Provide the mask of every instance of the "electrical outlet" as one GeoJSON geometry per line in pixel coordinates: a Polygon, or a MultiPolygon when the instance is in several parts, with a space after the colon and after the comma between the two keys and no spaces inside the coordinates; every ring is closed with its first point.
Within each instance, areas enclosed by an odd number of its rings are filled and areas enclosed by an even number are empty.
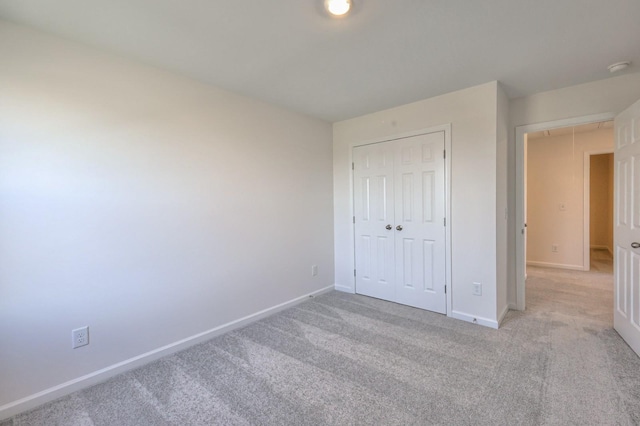
{"type": "Polygon", "coordinates": [[[558,245],[555,245],[555,244],[551,246],[551,252],[556,253],[558,253],[558,245]]]}
{"type": "Polygon", "coordinates": [[[313,276],[317,276],[318,274],[318,266],[316,265],[312,265],[311,268],[311,275],[313,276]]]}
{"type": "Polygon", "coordinates": [[[474,282],[473,285],[473,295],[480,296],[482,295],[482,284],[477,282],[474,282]]]}
{"type": "Polygon", "coordinates": [[[84,346],[89,344],[89,337],[88,326],[87,326],[72,330],[72,348],[74,349],[79,347],[84,346]]]}

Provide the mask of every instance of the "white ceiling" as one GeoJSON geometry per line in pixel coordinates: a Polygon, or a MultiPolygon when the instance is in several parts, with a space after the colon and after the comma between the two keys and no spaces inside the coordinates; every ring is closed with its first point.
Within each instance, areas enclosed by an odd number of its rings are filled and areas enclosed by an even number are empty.
{"type": "Polygon", "coordinates": [[[341,120],[495,80],[500,80],[511,98],[609,77],[607,66],[622,59],[635,62],[626,72],[640,72],[640,0],[354,0],[354,10],[347,19],[330,19],[322,10],[322,0],[107,0],[0,0],[0,17],[35,27],[190,76],[205,82],[330,121],[341,120]]]}

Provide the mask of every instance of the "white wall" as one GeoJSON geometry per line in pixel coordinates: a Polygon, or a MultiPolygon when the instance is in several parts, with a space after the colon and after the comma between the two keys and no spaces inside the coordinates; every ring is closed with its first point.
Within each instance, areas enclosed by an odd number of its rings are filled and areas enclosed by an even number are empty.
{"type": "Polygon", "coordinates": [[[332,125],[193,81],[0,20],[0,309],[0,418],[8,416],[15,401],[268,308],[333,285],[332,125]],[[90,346],[71,350],[71,329],[90,325],[90,346]],[[311,277],[311,264],[319,265],[319,276],[311,277]]]}
{"type": "Polygon", "coordinates": [[[508,172],[509,214],[509,234],[508,239],[510,246],[508,251],[509,259],[509,292],[508,296],[510,306],[516,306],[516,286],[515,255],[516,233],[520,231],[522,224],[516,223],[515,170],[515,128],[519,126],[605,113],[619,113],[640,98],[640,73],[633,73],[556,90],[544,92],[510,101],[509,110],[509,168],[508,172]]]}
{"type": "Polygon", "coordinates": [[[613,150],[613,128],[575,133],[575,137],[571,134],[537,138],[528,137],[527,146],[527,239],[527,264],[583,270],[589,260],[584,258],[584,187],[584,163],[585,153],[590,152],[613,150]],[[552,244],[557,246],[557,252],[552,252],[552,244]]]}
{"type": "Polygon", "coordinates": [[[451,156],[452,188],[451,217],[448,221],[452,234],[452,281],[451,285],[453,310],[457,317],[467,320],[477,318],[479,322],[488,325],[497,325],[496,287],[496,216],[497,200],[496,189],[497,157],[496,138],[498,90],[497,81],[441,96],[348,120],[334,123],[334,201],[336,288],[346,291],[354,291],[354,263],[352,211],[351,157],[353,145],[366,141],[381,140],[399,134],[452,123],[452,149],[451,156]],[[472,285],[473,281],[483,283],[483,296],[472,296],[472,285]]]}

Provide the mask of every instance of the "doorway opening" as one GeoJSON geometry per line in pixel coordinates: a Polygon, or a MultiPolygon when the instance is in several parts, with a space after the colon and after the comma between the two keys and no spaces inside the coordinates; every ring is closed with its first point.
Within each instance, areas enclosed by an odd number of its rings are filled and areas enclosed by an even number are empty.
{"type": "Polygon", "coordinates": [[[591,269],[591,251],[595,249],[604,261],[605,249],[612,253],[613,247],[613,157],[613,122],[607,121],[542,131],[527,134],[525,190],[526,194],[526,265],[587,271],[591,269]]]}
{"type": "Polygon", "coordinates": [[[586,271],[591,270],[590,204],[588,204],[590,183],[589,165],[585,168],[585,161],[593,155],[613,152],[613,113],[597,115],[517,127],[516,133],[516,309],[525,310],[525,282],[527,265],[586,271]],[[594,134],[607,135],[608,142],[596,141],[594,134]]]}
{"type": "Polygon", "coordinates": [[[613,274],[614,239],[614,164],[613,151],[604,153],[585,153],[585,210],[588,216],[585,215],[585,241],[589,243],[585,250],[585,264],[589,266],[589,270],[606,273],[613,274]],[[590,187],[586,187],[587,181],[590,187]]]}

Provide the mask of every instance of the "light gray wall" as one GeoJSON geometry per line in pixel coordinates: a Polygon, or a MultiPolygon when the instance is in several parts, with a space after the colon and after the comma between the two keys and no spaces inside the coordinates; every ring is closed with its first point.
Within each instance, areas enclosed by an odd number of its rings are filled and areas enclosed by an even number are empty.
{"type": "Polygon", "coordinates": [[[497,203],[496,208],[496,234],[497,287],[497,313],[498,319],[500,322],[508,310],[508,302],[507,298],[508,294],[508,256],[507,252],[508,248],[508,184],[507,180],[508,162],[508,133],[509,101],[501,85],[498,85],[497,100],[497,143],[496,147],[497,155],[496,200],[497,203]]]}
{"type": "Polygon", "coordinates": [[[640,72],[620,76],[546,92],[539,93],[531,96],[511,100],[509,106],[509,168],[508,172],[509,214],[509,248],[508,252],[509,278],[509,304],[515,307],[516,299],[516,286],[515,255],[516,233],[520,231],[521,224],[516,224],[515,168],[516,161],[515,154],[515,128],[519,126],[605,113],[619,113],[640,98],[640,72]]]}
{"type": "Polygon", "coordinates": [[[393,137],[395,135],[452,123],[451,182],[451,217],[448,221],[452,234],[452,281],[451,285],[453,310],[457,317],[470,321],[474,318],[486,325],[497,326],[496,307],[496,219],[497,197],[496,190],[497,158],[496,154],[497,94],[497,81],[391,109],[340,122],[334,123],[334,207],[336,286],[345,291],[354,291],[354,266],[351,181],[351,157],[353,144],[393,137]],[[482,296],[473,296],[472,291],[472,282],[480,282],[483,286],[482,296]]]}
{"type": "Polygon", "coordinates": [[[0,22],[0,371],[0,407],[48,389],[334,284],[332,188],[332,128],[329,124],[195,82],[182,77],[5,22],[0,22]],[[90,325],[90,346],[71,350],[71,329],[90,325]],[[319,276],[311,277],[311,264],[319,265],[319,276]]]}

